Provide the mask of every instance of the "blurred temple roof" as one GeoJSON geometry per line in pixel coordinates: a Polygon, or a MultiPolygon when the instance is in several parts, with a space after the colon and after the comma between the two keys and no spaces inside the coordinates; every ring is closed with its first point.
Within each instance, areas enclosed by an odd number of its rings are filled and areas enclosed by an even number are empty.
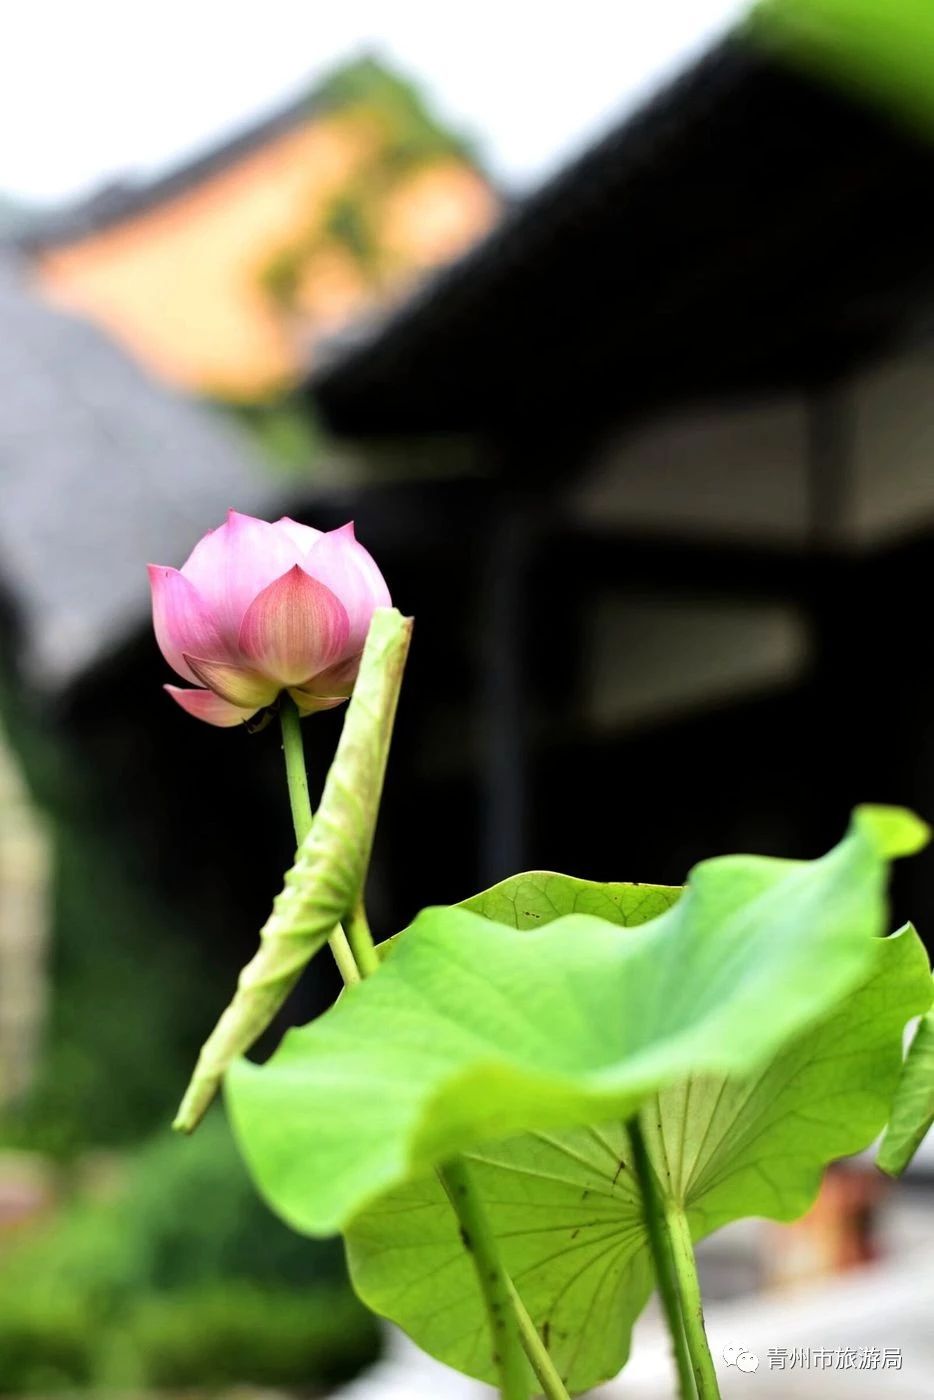
{"type": "MultiPolygon", "coordinates": [[[[481,244],[426,283],[404,306],[335,349],[308,384],[330,428],[352,436],[461,432],[553,431],[562,423],[600,427],[638,417],[677,402],[817,385],[929,329],[934,305],[934,148],[921,127],[864,83],[844,81],[834,65],[808,62],[811,51],[740,28],[516,209],[481,244]]],[[[867,9],[868,0],[835,0],[836,11],[867,9]]],[[[829,0],[815,0],[814,10],[834,9],[829,0]]],[[[878,6],[878,24],[885,24],[889,9],[878,6]]]]}
{"type": "Polygon", "coordinates": [[[457,254],[487,230],[498,211],[498,199],[463,141],[437,121],[412,85],[373,59],[363,59],[341,67],[312,91],[185,165],[155,180],[114,184],[91,198],[20,229],[17,243],[32,261],[40,285],[50,300],[89,315],[160,378],[185,389],[240,401],[254,401],[276,394],[299,379],[318,341],[352,317],[404,294],[423,273],[457,254]]]}
{"type": "Polygon", "coordinates": [[[60,688],[122,644],[138,627],[149,606],[145,562],[179,564],[205,528],[217,522],[229,506],[262,513],[275,506],[276,487],[265,464],[255,459],[233,426],[221,414],[156,385],[95,327],[49,308],[35,295],[13,258],[0,259],[0,592],[11,606],[25,650],[20,660],[33,683],[60,688]]]}
{"type": "Polygon", "coordinates": [[[102,232],[111,226],[143,213],[193,188],[204,180],[236,163],[278,136],[305,122],[318,113],[319,105],[313,98],[303,95],[186,162],[150,179],[139,181],[129,178],[115,180],[76,202],[42,211],[19,229],[19,244],[24,250],[36,252],[73,242],[102,232]]]}

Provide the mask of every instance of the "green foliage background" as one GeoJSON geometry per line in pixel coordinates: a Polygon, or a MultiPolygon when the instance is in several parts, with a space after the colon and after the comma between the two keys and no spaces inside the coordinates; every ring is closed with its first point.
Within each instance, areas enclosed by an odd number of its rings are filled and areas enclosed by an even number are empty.
{"type": "Polygon", "coordinates": [[[266,1212],[240,1164],[221,1114],[214,1114],[193,1141],[160,1135],[144,1148],[120,1185],[97,1198],[85,1190],[45,1232],[32,1236],[0,1262],[0,1393],[21,1394],[81,1386],[211,1386],[228,1383],[307,1386],[343,1380],[376,1353],[376,1324],[347,1286],[339,1245],[315,1245],[296,1237],[266,1212]]]}

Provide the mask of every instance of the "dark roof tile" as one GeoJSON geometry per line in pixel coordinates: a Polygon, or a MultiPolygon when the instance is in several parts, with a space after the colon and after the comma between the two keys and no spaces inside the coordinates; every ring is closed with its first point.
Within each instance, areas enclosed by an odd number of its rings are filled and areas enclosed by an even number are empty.
{"type": "Polygon", "coordinates": [[[13,261],[0,262],[0,583],[21,623],[25,668],[34,682],[55,689],[67,685],[121,643],[139,626],[148,609],[147,561],[179,565],[204,530],[218,523],[229,506],[257,514],[277,513],[284,496],[268,469],[223,415],[156,385],[99,331],[83,321],[51,309],[34,296],[13,261]]]}

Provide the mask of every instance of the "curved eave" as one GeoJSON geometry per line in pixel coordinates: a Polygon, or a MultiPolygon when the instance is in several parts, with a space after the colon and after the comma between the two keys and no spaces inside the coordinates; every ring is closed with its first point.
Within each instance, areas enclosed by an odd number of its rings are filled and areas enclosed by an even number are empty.
{"type": "Polygon", "coordinates": [[[335,432],[355,436],[502,432],[585,420],[591,425],[624,421],[667,403],[823,382],[926,327],[934,297],[934,149],[871,105],[736,37],[722,44],[508,216],[491,237],[433,279],[405,306],[314,375],[308,386],[325,421],[335,432]]]}

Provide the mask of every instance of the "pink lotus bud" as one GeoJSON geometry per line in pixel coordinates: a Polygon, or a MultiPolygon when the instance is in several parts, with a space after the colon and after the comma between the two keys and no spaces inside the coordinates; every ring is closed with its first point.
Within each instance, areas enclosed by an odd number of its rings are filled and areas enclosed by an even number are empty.
{"type": "Polygon", "coordinates": [[[214,726],[228,727],[245,721],[287,689],[303,714],[336,706],[350,696],[373,611],[391,604],[388,588],[370,554],[356,541],[352,522],[327,534],[284,517],[272,524],[231,510],[225,523],[202,538],[180,570],[150,564],[154,628],[159,647],[173,670],[198,688],[164,687],[183,709],[214,726]]]}

